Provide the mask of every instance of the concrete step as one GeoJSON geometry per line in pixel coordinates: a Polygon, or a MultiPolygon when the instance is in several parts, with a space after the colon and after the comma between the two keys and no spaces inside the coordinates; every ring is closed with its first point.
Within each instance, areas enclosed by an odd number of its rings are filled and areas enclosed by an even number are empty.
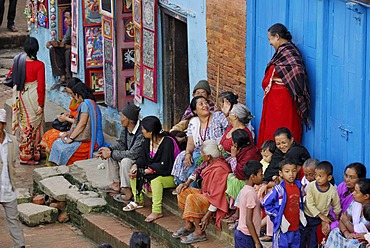
{"type": "Polygon", "coordinates": [[[22,46],[23,46],[24,43],[28,36],[28,34],[26,31],[12,32],[4,28],[5,29],[1,31],[0,40],[0,49],[16,48],[22,46]]]}
{"type": "MultiPolygon", "coordinates": [[[[81,229],[85,236],[99,244],[105,243],[109,243],[113,247],[128,248],[130,239],[133,232],[138,231],[133,228],[125,224],[114,216],[107,214],[86,214],[82,216],[83,220],[81,227],[81,229]]],[[[159,244],[152,236],[151,239],[151,248],[163,248],[163,245],[159,244]]]]}
{"type": "Polygon", "coordinates": [[[18,205],[19,217],[22,222],[29,226],[36,226],[41,224],[50,223],[55,223],[57,220],[58,213],[58,209],[42,205],[38,205],[31,203],[23,203],[18,205]]]}

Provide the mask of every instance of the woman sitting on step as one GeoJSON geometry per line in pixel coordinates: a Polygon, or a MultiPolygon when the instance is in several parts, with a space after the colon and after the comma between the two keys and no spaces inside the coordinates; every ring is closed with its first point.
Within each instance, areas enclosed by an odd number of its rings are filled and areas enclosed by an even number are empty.
{"type": "Polygon", "coordinates": [[[228,213],[228,205],[225,193],[228,175],[231,171],[230,167],[222,157],[216,141],[210,140],[203,142],[201,153],[204,162],[196,169],[186,182],[181,184],[176,188],[179,208],[183,211],[183,218],[185,221],[185,227],[181,228],[172,234],[172,237],[177,238],[181,238],[181,243],[188,244],[207,240],[205,232],[206,228],[212,217],[216,217],[216,224],[219,229],[221,228],[221,219],[228,213]],[[190,183],[200,178],[202,179],[201,184],[201,189],[189,187],[190,183]]]}
{"type": "Polygon", "coordinates": [[[65,133],[53,143],[49,158],[49,161],[58,165],[71,165],[76,161],[88,159],[93,157],[93,152],[99,148],[104,144],[104,139],[102,129],[102,121],[100,109],[96,103],[94,96],[90,88],[83,83],[80,83],[72,88],[72,96],[80,105],[78,108],[78,115],[70,131],[65,133]]]}
{"type": "MultiPolygon", "coordinates": [[[[61,114],[57,116],[57,119],[61,122],[59,123],[63,123],[67,122],[73,124],[73,123],[77,116],[78,112],[78,108],[80,104],[73,96],[73,93],[72,88],[76,85],[83,82],[79,79],[74,77],[69,80],[65,89],[65,90],[72,98],[70,102],[69,107],[70,113],[66,112],[61,114]]],[[[55,140],[60,139],[60,135],[63,131],[53,128],[44,133],[44,134],[41,141],[40,146],[44,149],[46,154],[47,160],[46,164],[49,165],[48,161],[52,146],[55,140]]]]}
{"type": "Polygon", "coordinates": [[[175,188],[174,177],[170,175],[174,161],[180,150],[175,139],[168,135],[163,130],[159,119],[154,116],[147,116],[142,121],[142,133],[145,138],[140,155],[135,164],[131,168],[129,175],[132,192],[136,192],[134,195],[134,201],[130,203],[123,208],[123,211],[132,211],[139,208],[142,208],[144,204],[143,192],[142,192],[144,184],[150,186],[145,188],[151,188],[152,198],[152,213],[144,220],[147,222],[151,222],[159,218],[163,217],[162,210],[162,204],[163,188],[175,188]]]}

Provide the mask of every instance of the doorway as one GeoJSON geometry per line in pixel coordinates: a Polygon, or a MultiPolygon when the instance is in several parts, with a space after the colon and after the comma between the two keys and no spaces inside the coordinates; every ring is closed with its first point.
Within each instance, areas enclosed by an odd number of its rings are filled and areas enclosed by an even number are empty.
{"type": "Polygon", "coordinates": [[[188,57],[187,29],[186,18],[162,7],[161,11],[162,29],[162,41],[163,81],[163,126],[167,131],[176,123],[180,121],[181,117],[189,103],[189,80],[188,57]]]}

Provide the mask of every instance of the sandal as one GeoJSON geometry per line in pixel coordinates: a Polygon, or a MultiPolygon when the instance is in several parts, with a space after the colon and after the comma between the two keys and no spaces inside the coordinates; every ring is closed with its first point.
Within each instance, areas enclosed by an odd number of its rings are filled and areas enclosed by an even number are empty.
{"type": "Polygon", "coordinates": [[[194,231],[190,231],[185,228],[186,227],[181,227],[181,228],[177,230],[177,231],[172,234],[172,237],[178,239],[176,238],[180,238],[186,236],[187,236],[193,232],[194,231]]]}
{"type": "Polygon", "coordinates": [[[187,236],[185,236],[185,238],[181,240],[181,243],[186,244],[190,244],[198,242],[206,241],[207,240],[207,236],[199,237],[196,236],[192,233],[187,236]]]}
{"type": "Polygon", "coordinates": [[[121,194],[117,194],[113,196],[113,198],[115,201],[127,204],[129,204],[131,200],[131,198],[127,200],[124,199],[125,195],[121,194]]]}
{"type": "Polygon", "coordinates": [[[99,191],[107,193],[114,193],[119,194],[120,192],[120,190],[116,190],[111,188],[110,185],[106,185],[108,186],[104,186],[99,188],[98,187],[99,191]]]}
{"type": "Polygon", "coordinates": [[[137,209],[143,208],[145,206],[141,205],[138,205],[143,203],[137,203],[133,201],[132,201],[124,207],[122,209],[123,211],[128,212],[133,211],[137,209]]]}

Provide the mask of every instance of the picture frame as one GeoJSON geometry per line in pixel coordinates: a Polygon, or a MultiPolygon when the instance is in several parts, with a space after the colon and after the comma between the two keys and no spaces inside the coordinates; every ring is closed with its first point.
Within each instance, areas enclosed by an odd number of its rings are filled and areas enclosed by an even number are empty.
{"type": "Polygon", "coordinates": [[[121,49],[122,61],[122,70],[134,69],[135,63],[135,52],[134,48],[123,48],[121,49]]]}
{"type": "Polygon", "coordinates": [[[102,52],[103,44],[101,30],[101,26],[86,26],[88,27],[84,27],[84,31],[85,53],[85,58],[86,68],[93,68],[102,67],[103,65],[103,50],[102,52]]]}
{"type": "Polygon", "coordinates": [[[141,4],[140,0],[132,0],[134,1],[133,6],[133,18],[134,24],[140,27],[141,27],[141,4]]]}
{"type": "Polygon", "coordinates": [[[125,88],[126,92],[126,96],[133,96],[135,93],[135,79],[134,75],[132,75],[124,77],[125,88]]]}
{"type": "Polygon", "coordinates": [[[123,17],[124,35],[124,42],[133,42],[135,37],[135,26],[133,21],[132,16],[128,16],[130,17],[123,17]]]}
{"type": "Polygon", "coordinates": [[[104,76],[103,69],[92,69],[88,71],[88,79],[90,83],[90,86],[94,93],[95,92],[103,92],[104,90],[104,76]]]}
{"type": "Polygon", "coordinates": [[[122,13],[132,13],[133,7],[133,0],[123,0],[123,8],[122,13]]]}
{"type": "Polygon", "coordinates": [[[70,4],[61,4],[59,5],[58,6],[58,40],[62,40],[68,28],[67,24],[66,26],[64,19],[65,21],[64,13],[68,6],[70,6],[70,4]]]}
{"type": "Polygon", "coordinates": [[[113,18],[114,5],[114,1],[112,0],[100,0],[100,6],[99,4],[100,14],[102,15],[113,18]]]}
{"type": "Polygon", "coordinates": [[[111,40],[112,38],[113,27],[112,24],[112,20],[106,19],[107,18],[102,18],[102,27],[103,31],[102,29],[103,37],[104,37],[111,40]]]}
{"type": "Polygon", "coordinates": [[[82,0],[83,8],[83,20],[84,26],[91,26],[98,25],[101,23],[100,6],[100,2],[95,0],[82,0]]]}

